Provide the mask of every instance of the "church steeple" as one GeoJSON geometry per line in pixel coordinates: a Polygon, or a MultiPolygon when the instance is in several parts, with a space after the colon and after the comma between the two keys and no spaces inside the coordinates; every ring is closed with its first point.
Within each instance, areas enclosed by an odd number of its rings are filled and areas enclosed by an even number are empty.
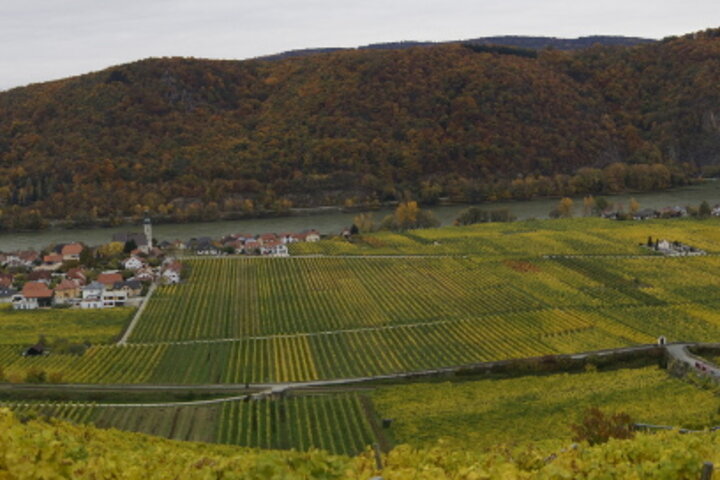
{"type": "Polygon", "coordinates": [[[152,239],[152,225],[151,220],[147,211],[146,210],[144,221],[144,234],[145,234],[148,251],[153,248],[152,239]]]}

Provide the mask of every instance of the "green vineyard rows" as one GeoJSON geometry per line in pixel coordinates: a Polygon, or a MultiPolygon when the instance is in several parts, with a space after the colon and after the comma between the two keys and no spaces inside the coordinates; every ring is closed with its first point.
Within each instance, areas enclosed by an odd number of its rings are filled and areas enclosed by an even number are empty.
{"type": "Polygon", "coordinates": [[[100,428],[111,428],[149,434],[177,440],[199,441],[269,449],[294,449],[304,451],[316,448],[339,454],[356,455],[377,441],[369,420],[362,406],[360,395],[339,393],[330,395],[289,396],[281,398],[244,401],[230,401],[217,404],[194,406],[108,406],[80,403],[8,403],[0,405],[11,408],[20,418],[51,417],[78,423],[90,423],[100,428]]]}

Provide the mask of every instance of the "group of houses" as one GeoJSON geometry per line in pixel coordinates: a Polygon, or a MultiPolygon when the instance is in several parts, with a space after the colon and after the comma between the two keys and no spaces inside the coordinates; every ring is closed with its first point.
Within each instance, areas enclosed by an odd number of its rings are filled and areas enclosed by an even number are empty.
{"type": "MultiPolygon", "coordinates": [[[[632,218],[634,220],[645,220],[659,218],[677,218],[690,216],[691,212],[688,207],[680,206],[669,206],[658,209],[647,208],[638,210],[629,214],[615,208],[609,208],[601,213],[602,217],[616,220],[632,218]]],[[[716,205],[710,210],[710,215],[715,216],[720,216],[720,205],[716,205]]]]}
{"type": "Polygon", "coordinates": [[[194,238],[185,243],[179,241],[173,242],[162,242],[159,247],[180,250],[190,250],[197,255],[210,256],[216,256],[228,254],[247,255],[258,255],[278,257],[289,257],[288,245],[297,242],[317,242],[322,238],[317,230],[307,230],[299,233],[266,233],[258,235],[245,234],[241,233],[228,235],[219,240],[214,240],[209,237],[194,238]]]}
{"type": "Polygon", "coordinates": [[[699,256],[708,254],[704,250],[688,245],[678,241],[669,241],[665,239],[657,239],[653,241],[652,238],[649,238],[646,247],[660,254],[667,256],[699,256]]]}
{"type": "Polygon", "coordinates": [[[57,246],[45,255],[29,251],[0,254],[0,265],[4,270],[0,275],[0,301],[10,302],[13,308],[19,310],[30,310],[47,307],[60,306],[72,306],[85,309],[98,308],[107,308],[125,305],[131,298],[141,296],[145,286],[153,282],[179,283],[182,265],[177,261],[169,257],[158,266],[150,266],[147,260],[140,256],[142,250],[138,249],[124,259],[121,263],[123,270],[111,270],[93,271],[82,265],[80,261],[81,255],[87,247],[80,243],[72,243],[57,246]],[[77,265],[71,268],[66,268],[70,265],[77,265]]]}

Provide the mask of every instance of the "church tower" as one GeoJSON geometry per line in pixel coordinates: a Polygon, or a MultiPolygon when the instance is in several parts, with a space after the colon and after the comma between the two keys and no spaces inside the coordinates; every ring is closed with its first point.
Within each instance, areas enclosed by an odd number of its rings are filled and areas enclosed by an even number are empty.
{"type": "Polygon", "coordinates": [[[148,251],[153,248],[152,239],[152,228],[151,219],[146,211],[144,222],[144,234],[145,234],[148,251]]]}

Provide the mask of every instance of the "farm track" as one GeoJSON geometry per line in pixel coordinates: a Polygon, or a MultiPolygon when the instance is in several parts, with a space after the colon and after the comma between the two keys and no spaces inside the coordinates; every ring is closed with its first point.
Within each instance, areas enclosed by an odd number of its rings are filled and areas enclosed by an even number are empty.
{"type": "Polygon", "coordinates": [[[157,286],[154,282],[149,289],[141,305],[135,313],[130,323],[120,339],[117,343],[117,345],[123,345],[127,344],[127,341],[139,321],[157,286]]]}

